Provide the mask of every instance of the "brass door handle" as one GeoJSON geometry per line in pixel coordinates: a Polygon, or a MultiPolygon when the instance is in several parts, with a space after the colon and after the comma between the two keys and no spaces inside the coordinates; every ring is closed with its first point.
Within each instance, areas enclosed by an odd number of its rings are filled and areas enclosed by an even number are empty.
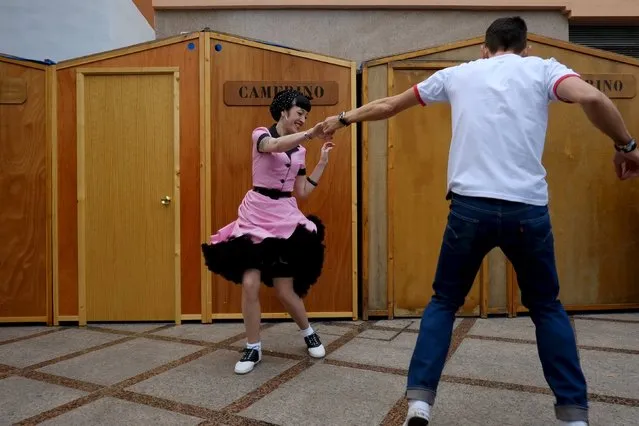
{"type": "Polygon", "coordinates": [[[161,204],[165,206],[166,206],[170,205],[171,201],[171,197],[167,196],[166,196],[161,199],[161,204]]]}

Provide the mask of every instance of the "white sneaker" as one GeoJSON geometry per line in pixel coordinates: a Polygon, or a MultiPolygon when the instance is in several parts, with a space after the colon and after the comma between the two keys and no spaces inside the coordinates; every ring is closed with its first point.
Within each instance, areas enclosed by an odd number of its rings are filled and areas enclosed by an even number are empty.
{"type": "Polygon", "coordinates": [[[234,372],[237,374],[246,374],[252,371],[255,365],[259,363],[262,357],[261,350],[249,348],[245,348],[243,352],[243,357],[236,363],[234,372]]]}
{"type": "Polygon", "coordinates": [[[326,354],[325,348],[321,342],[316,332],[304,338],[307,345],[308,351],[311,357],[316,358],[323,358],[326,354]]]}
{"type": "Polygon", "coordinates": [[[562,426],[588,426],[588,424],[586,422],[582,421],[561,421],[561,419],[559,424],[562,426]]]}
{"type": "Polygon", "coordinates": [[[418,407],[409,408],[405,422],[404,421],[403,426],[428,426],[430,418],[430,414],[429,410],[418,407]]]}

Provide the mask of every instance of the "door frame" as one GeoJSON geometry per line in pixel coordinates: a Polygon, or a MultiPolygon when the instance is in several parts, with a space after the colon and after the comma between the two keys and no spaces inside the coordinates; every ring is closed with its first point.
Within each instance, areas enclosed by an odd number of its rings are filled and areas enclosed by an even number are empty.
{"type": "Polygon", "coordinates": [[[181,324],[181,264],[180,231],[181,224],[180,215],[180,140],[179,89],[179,67],[97,67],[93,68],[79,68],[76,72],[77,166],[77,202],[78,250],[78,304],[79,326],[87,326],[86,299],[86,204],[85,143],[85,76],[106,75],[148,75],[167,74],[173,76],[174,139],[174,165],[173,182],[174,200],[173,204],[174,214],[174,237],[175,241],[174,260],[174,270],[175,308],[174,315],[176,324],[181,324]]]}
{"type": "MultiPolygon", "coordinates": [[[[391,195],[395,186],[394,171],[395,156],[394,143],[392,136],[396,125],[393,119],[389,119],[387,130],[387,147],[388,157],[386,169],[387,173],[387,266],[387,299],[388,319],[394,319],[396,310],[395,298],[394,235],[394,218],[393,199],[391,195]]],[[[407,61],[390,62],[387,67],[387,96],[393,96],[395,87],[394,74],[395,70],[438,70],[452,66],[459,65],[463,61],[437,60],[411,60],[407,61]]],[[[489,272],[488,256],[484,256],[479,272],[479,297],[478,312],[468,313],[462,313],[461,307],[457,314],[461,316],[477,316],[486,317],[488,310],[489,272]]]]}

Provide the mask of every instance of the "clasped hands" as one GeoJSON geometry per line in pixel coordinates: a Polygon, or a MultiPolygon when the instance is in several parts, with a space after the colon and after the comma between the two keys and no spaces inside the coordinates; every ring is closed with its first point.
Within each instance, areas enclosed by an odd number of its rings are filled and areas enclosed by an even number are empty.
{"type": "Polygon", "coordinates": [[[339,121],[338,116],[332,116],[327,118],[322,122],[316,124],[312,129],[311,134],[314,138],[318,138],[322,139],[326,141],[332,141],[333,136],[336,131],[345,126],[339,121]]]}

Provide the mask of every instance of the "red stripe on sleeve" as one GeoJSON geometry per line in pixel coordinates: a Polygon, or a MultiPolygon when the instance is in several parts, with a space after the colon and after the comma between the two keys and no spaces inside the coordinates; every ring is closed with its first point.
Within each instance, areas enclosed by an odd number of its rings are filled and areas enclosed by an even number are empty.
{"type": "Polygon", "coordinates": [[[414,85],[413,87],[413,91],[417,99],[422,106],[424,106],[426,105],[424,101],[422,99],[418,89],[417,85],[414,85]]]}
{"type": "Polygon", "coordinates": [[[557,80],[553,87],[553,93],[556,98],[563,102],[570,103],[572,103],[558,96],[557,91],[558,85],[563,81],[568,78],[573,77],[581,77],[577,74],[568,74],[563,76],[557,80]]]}

